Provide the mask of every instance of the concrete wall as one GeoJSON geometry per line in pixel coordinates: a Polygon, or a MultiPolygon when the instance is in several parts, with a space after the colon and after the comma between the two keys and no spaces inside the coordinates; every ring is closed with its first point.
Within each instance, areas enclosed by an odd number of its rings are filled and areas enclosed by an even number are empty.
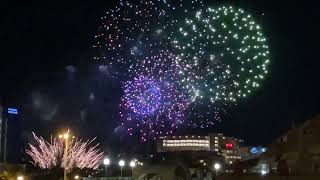
{"type": "Polygon", "coordinates": [[[320,176],[287,176],[264,176],[253,175],[249,176],[224,176],[216,178],[216,180],[320,180],[320,176]]]}

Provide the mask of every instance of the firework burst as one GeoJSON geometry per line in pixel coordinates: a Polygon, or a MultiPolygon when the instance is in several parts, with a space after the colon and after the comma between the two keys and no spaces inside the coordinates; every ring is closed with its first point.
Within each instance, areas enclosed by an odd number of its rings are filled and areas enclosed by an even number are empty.
{"type": "Polygon", "coordinates": [[[180,57],[179,63],[184,69],[185,78],[182,80],[186,82],[191,82],[189,86],[185,86],[187,90],[191,92],[197,90],[204,98],[209,98],[211,102],[220,101],[229,101],[234,102],[236,99],[245,97],[258,87],[267,73],[267,69],[269,61],[269,48],[260,27],[254,20],[252,16],[241,9],[225,6],[217,8],[210,8],[197,11],[193,18],[186,18],[183,24],[170,37],[174,46],[180,57]]]}
{"type": "Polygon", "coordinates": [[[122,124],[130,135],[134,133],[139,133],[141,136],[141,140],[145,141],[150,138],[155,138],[159,136],[171,134],[184,120],[185,116],[184,112],[187,106],[186,97],[177,90],[174,84],[164,80],[155,79],[154,77],[140,75],[133,80],[125,83],[124,88],[125,93],[122,98],[120,106],[120,116],[122,124]]]}
{"type": "Polygon", "coordinates": [[[138,59],[146,55],[157,53],[159,49],[163,49],[167,45],[166,30],[170,23],[167,19],[169,15],[168,13],[173,10],[173,7],[164,0],[154,1],[148,1],[143,0],[139,1],[120,1],[118,5],[113,9],[107,12],[105,16],[101,18],[102,23],[98,29],[98,33],[95,37],[94,47],[98,50],[98,56],[93,58],[97,60],[104,60],[103,62],[116,68],[120,71],[123,70],[125,71],[131,64],[136,63],[138,59]]]}
{"type": "Polygon", "coordinates": [[[128,74],[126,73],[129,66],[136,64],[147,57],[159,54],[159,52],[165,51],[171,48],[171,43],[168,35],[173,31],[177,22],[178,22],[177,17],[181,17],[182,14],[186,14],[195,9],[203,6],[203,2],[200,0],[195,0],[191,1],[187,0],[170,1],[164,0],[144,0],[130,1],[120,0],[116,7],[106,12],[105,16],[101,17],[101,24],[98,28],[98,32],[95,37],[93,47],[97,50],[97,54],[94,58],[94,60],[101,60],[100,63],[106,64],[114,70],[115,74],[126,77],[128,74]]]}
{"type": "Polygon", "coordinates": [[[127,130],[130,135],[136,132],[140,133],[144,141],[149,137],[155,137],[172,133],[183,122],[188,119],[186,124],[193,128],[197,127],[205,128],[215,124],[216,120],[220,121],[221,114],[225,111],[225,107],[236,104],[238,99],[244,98],[259,87],[268,72],[269,56],[269,48],[260,26],[255,22],[254,18],[243,10],[232,7],[205,8],[204,3],[200,0],[187,1],[179,0],[175,1],[159,0],[142,0],[132,1],[120,0],[117,6],[108,12],[101,18],[102,22],[94,41],[94,48],[99,52],[94,59],[111,68],[113,72],[125,82],[123,86],[124,94],[121,99],[120,110],[121,123],[127,130]]]}
{"type": "Polygon", "coordinates": [[[101,163],[104,157],[102,152],[97,148],[99,144],[93,145],[92,144],[95,139],[86,141],[79,139],[74,139],[70,142],[67,155],[66,161],[64,161],[64,142],[56,138],[53,138],[49,141],[44,140],[44,138],[36,136],[33,132],[33,136],[36,143],[34,145],[29,143],[29,147],[30,148],[26,149],[26,153],[30,156],[32,160],[30,162],[34,165],[39,167],[43,169],[51,169],[55,167],[65,167],[69,171],[76,167],[81,169],[86,168],[93,169],[97,169],[101,163]]]}

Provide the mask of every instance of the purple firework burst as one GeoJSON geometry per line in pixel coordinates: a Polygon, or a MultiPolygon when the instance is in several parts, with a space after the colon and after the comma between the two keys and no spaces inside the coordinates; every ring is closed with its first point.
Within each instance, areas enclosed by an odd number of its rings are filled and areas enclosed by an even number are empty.
{"type": "Polygon", "coordinates": [[[143,116],[148,116],[153,113],[160,107],[161,99],[161,92],[159,83],[154,80],[154,79],[146,77],[141,75],[142,76],[135,77],[133,81],[129,81],[125,83],[124,90],[124,98],[125,106],[131,109],[133,112],[143,116]]]}
{"type": "Polygon", "coordinates": [[[183,122],[187,105],[186,97],[179,91],[177,89],[174,84],[168,81],[156,79],[151,76],[140,75],[133,80],[125,83],[124,90],[124,95],[121,100],[120,109],[120,116],[122,124],[127,130],[130,135],[137,133],[141,135],[141,140],[145,141],[150,138],[155,138],[162,135],[166,135],[170,134],[183,122]]]}

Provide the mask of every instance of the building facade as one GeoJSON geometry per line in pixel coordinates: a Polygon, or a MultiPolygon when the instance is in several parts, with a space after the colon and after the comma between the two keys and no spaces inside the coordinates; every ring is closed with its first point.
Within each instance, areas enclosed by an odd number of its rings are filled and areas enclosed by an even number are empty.
{"type": "Polygon", "coordinates": [[[288,132],[273,141],[263,159],[269,166],[271,171],[275,173],[282,174],[294,174],[298,175],[315,174],[320,174],[320,115],[305,122],[305,123],[298,127],[293,126],[288,132]]]}
{"type": "Polygon", "coordinates": [[[167,152],[186,151],[210,151],[210,137],[208,136],[195,136],[191,135],[193,136],[168,136],[160,137],[157,143],[157,152],[167,152]]]}
{"type": "Polygon", "coordinates": [[[237,139],[239,138],[225,136],[222,134],[209,134],[210,138],[213,143],[214,140],[213,146],[211,146],[211,150],[214,151],[215,151],[220,155],[224,156],[226,164],[231,164],[234,162],[242,159],[240,148],[242,147],[244,142],[242,139],[237,139]]]}
{"type": "Polygon", "coordinates": [[[218,155],[222,155],[225,159],[225,163],[230,164],[234,162],[242,159],[240,148],[243,144],[243,140],[237,138],[224,136],[223,134],[209,134],[206,136],[187,135],[185,136],[166,136],[160,137],[157,143],[157,153],[167,152],[190,151],[207,151],[214,152],[218,155]]]}

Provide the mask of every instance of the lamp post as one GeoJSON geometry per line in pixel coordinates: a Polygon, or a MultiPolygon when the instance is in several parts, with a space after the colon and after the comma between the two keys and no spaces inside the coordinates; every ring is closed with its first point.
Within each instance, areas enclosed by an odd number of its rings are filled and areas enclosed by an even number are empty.
{"type": "Polygon", "coordinates": [[[218,171],[221,167],[222,166],[218,163],[216,163],[215,162],[214,167],[216,174],[217,177],[218,171]]]}
{"type": "Polygon", "coordinates": [[[64,180],[67,180],[67,169],[66,165],[68,153],[69,143],[70,134],[69,133],[69,129],[66,133],[62,134],[59,135],[59,138],[63,140],[64,140],[65,144],[64,153],[63,161],[64,159],[64,180]]]}
{"type": "Polygon", "coordinates": [[[119,163],[119,165],[121,169],[121,178],[123,174],[122,173],[122,169],[125,164],[125,161],[124,160],[120,160],[119,163]]]}
{"type": "Polygon", "coordinates": [[[132,177],[133,175],[133,169],[136,165],[137,164],[133,161],[130,162],[131,171],[132,177]]]}
{"type": "Polygon", "coordinates": [[[109,158],[105,158],[103,162],[104,166],[105,164],[106,170],[106,176],[108,176],[107,170],[108,166],[110,163],[110,159],[109,158]]]}

